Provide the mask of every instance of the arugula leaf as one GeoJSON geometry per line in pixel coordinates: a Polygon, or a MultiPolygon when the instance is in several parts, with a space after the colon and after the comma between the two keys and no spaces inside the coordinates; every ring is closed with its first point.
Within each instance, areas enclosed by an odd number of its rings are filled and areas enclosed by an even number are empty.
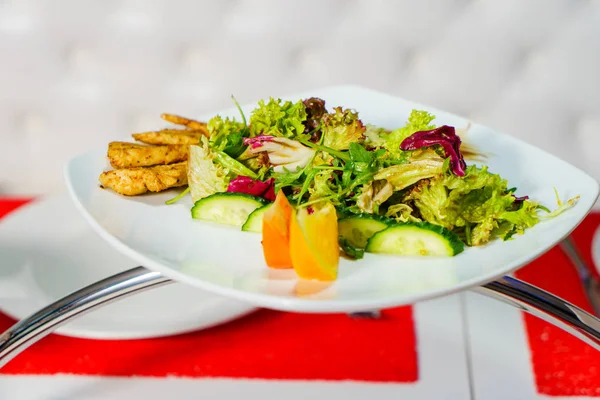
{"type": "MultiPolygon", "coordinates": [[[[372,155],[366,152],[366,154],[359,151],[354,151],[354,148],[350,153],[351,160],[346,163],[345,169],[349,169],[356,178],[362,175],[367,175],[372,176],[376,169],[376,165],[373,165],[373,159],[372,155]]],[[[361,146],[357,145],[358,148],[362,148],[361,146]]]]}
{"type": "Polygon", "coordinates": [[[233,95],[231,96],[241,116],[243,123],[244,126],[247,126],[247,123],[246,118],[242,110],[240,105],[233,95]]]}
{"type": "Polygon", "coordinates": [[[297,204],[300,205],[301,201],[305,194],[309,192],[309,190],[310,186],[314,184],[314,180],[316,175],[317,175],[318,171],[313,169],[306,172],[306,178],[303,183],[300,190],[294,197],[292,198],[297,199],[297,204]]]}
{"type": "Polygon", "coordinates": [[[227,140],[225,145],[222,151],[228,155],[233,158],[238,158],[245,150],[247,146],[243,143],[243,139],[248,136],[248,130],[245,128],[237,132],[231,134],[227,136],[227,140]]]}
{"type": "Polygon", "coordinates": [[[271,175],[275,180],[275,192],[277,193],[285,188],[291,188],[292,192],[296,193],[291,199],[299,199],[298,194],[303,186],[306,179],[302,179],[305,175],[309,169],[310,163],[309,163],[302,168],[298,167],[293,171],[289,170],[284,167],[282,172],[275,172],[271,175]]]}
{"type": "Polygon", "coordinates": [[[373,161],[375,157],[375,153],[369,151],[362,146],[357,143],[349,143],[349,152],[352,162],[356,163],[361,162],[369,164],[373,161]]]}

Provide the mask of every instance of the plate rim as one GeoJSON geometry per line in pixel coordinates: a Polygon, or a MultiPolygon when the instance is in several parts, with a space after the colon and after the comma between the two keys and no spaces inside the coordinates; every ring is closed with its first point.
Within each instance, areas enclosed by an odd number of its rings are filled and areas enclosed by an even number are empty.
{"type": "MultiPolygon", "coordinates": [[[[191,285],[217,294],[253,304],[260,307],[283,311],[309,313],[330,313],[363,311],[400,306],[445,296],[488,283],[499,277],[507,275],[523,267],[528,263],[542,256],[573,231],[588,215],[600,196],[600,183],[588,173],[547,151],[516,137],[485,125],[477,124],[518,143],[522,147],[532,149],[559,162],[567,164],[594,183],[595,198],[589,201],[585,211],[569,231],[550,245],[545,246],[534,256],[525,256],[515,260],[512,267],[479,276],[449,287],[407,295],[404,302],[399,303],[392,298],[354,301],[348,300],[324,300],[301,298],[287,298],[261,293],[245,292],[191,277],[153,259],[133,249],[102,227],[81,202],[70,178],[69,168],[75,160],[106,152],[102,148],[98,147],[70,158],[64,165],[63,172],[68,191],[77,208],[98,234],[112,246],[147,268],[160,272],[174,280],[189,280],[191,285]]],[[[355,84],[325,86],[311,90],[318,91],[352,90],[366,92],[410,103],[416,107],[423,107],[432,111],[466,120],[460,115],[402,97],[355,84]]],[[[303,90],[296,93],[277,95],[281,98],[304,95],[309,91],[303,90]]]]}

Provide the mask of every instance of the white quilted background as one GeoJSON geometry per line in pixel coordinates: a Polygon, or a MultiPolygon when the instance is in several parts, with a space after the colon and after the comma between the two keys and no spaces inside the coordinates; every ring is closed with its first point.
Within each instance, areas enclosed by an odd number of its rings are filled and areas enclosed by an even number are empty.
{"type": "Polygon", "coordinates": [[[136,130],[161,127],[160,113],[166,111],[192,116],[230,106],[230,96],[233,92],[241,102],[328,85],[351,83],[362,85],[451,111],[514,135],[554,153],[600,179],[600,0],[311,0],[112,0],[98,1],[56,0],[0,0],[0,138],[3,150],[0,159],[0,193],[34,195],[63,190],[62,165],[71,156],[136,130]]]}

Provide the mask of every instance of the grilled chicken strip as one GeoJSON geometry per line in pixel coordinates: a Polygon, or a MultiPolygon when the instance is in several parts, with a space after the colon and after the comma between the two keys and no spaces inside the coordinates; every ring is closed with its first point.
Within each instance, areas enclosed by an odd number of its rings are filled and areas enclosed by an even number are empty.
{"type": "Polygon", "coordinates": [[[136,140],[143,143],[154,145],[159,145],[198,144],[203,133],[201,131],[193,130],[171,129],[164,129],[159,131],[155,131],[132,134],[132,137],[136,140]]]}
{"type": "Polygon", "coordinates": [[[119,169],[123,168],[140,167],[170,164],[187,160],[188,154],[188,145],[172,145],[150,146],[139,144],[123,142],[111,142],[108,147],[108,151],[107,155],[113,168],[119,169]]]}
{"type": "Polygon", "coordinates": [[[128,196],[134,196],[143,194],[149,192],[159,192],[170,188],[183,186],[187,184],[187,162],[181,162],[175,164],[122,169],[112,170],[104,172],[100,175],[99,180],[102,186],[109,188],[120,194],[128,196]]]}
{"type": "Polygon", "coordinates": [[[201,122],[197,121],[173,114],[164,113],[161,114],[161,118],[166,121],[170,122],[174,124],[181,125],[185,126],[190,129],[195,130],[203,131],[206,136],[208,136],[208,130],[206,122],[201,122]]]}

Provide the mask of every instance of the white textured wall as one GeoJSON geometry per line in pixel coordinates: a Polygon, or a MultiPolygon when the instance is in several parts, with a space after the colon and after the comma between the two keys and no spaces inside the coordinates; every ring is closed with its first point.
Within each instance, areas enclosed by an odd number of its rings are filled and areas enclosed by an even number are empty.
{"type": "Polygon", "coordinates": [[[162,126],[159,116],[164,110],[191,116],[229,106],[232,92],[242,103],[261,97],[341,83],[359,84],[446,109],[523,138],[571,162],[600,179],[600,0],[307,0],[147,0],[131,1],[1,0],[0,5],[0,193],[37,194],[63,189],[62,166],[67,158],[135,130],[162,126]]]}

